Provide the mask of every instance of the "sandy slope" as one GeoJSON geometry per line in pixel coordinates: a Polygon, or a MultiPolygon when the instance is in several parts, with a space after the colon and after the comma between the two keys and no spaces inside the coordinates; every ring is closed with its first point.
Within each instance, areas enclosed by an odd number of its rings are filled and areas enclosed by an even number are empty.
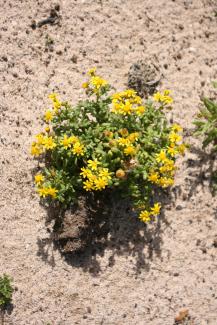
{"type": "Polygon", "coordinates": [[[80,85],[84,79],[82,75],[89,67],[96,66],[104,77],[121,89],[126,84],[128,68],[139,58],[154,57],[159,64],[164,75],[162,86],[173,90],[175,101],[174,118],[188,129],[192,127],[192,119],[198,108],[200,95],[210,90],[210,80],[217,79],[217,64],[216,47],[217,19],[214,15],[214,1],[190,0],[148,0],[86,1],[64,0],[60,1],[61,26],[44,26],[33,31],[30,26],[33,19],[37,22],[48,16],[52,1],[26,0],[0,0],[0,46],[0,89],[1,95],[0,112],[0,274],[6,272],[12,276],[17,290],[14,294],[12,313],[6,316],[5,324],[22,325],[71,325],[76,324],[135,325],[173,325],[175,315],[180,308],[187,306],[195,324],[217,324],[217,274],[216,251],[213,242],[217,236],[216,219],[216,199],[211,196],[209,186],[209,164],[201,154],[199,141],[185,139],[194,144],[192,151],[179,163],[180,169],[177,175],[177,185],[172,192],[172,198],[166,207],[162,221],[156,228],[146,229],[123,213],[119,221],[113,222],[116,226],[111,236],[102,248],[98,247],[95,252],[87,251],[86,255],[66,262],[57,251],[53,251],[47,240],[49,236],[45,226],[46,212],[40,207],[38,198],[34,191],[31,172],[36,163],[29,157],[29,147],[34,135],[41,128],[39,118],[48,104],[47,95],[54,90],[60,93],[61,97],[76,102],[82,95],[80,85]],[[53,50],[46,47],[50,37],[54,41],[53,50]],[[73,56],[77,56],[77,63],[73,62],[73,56]]]}

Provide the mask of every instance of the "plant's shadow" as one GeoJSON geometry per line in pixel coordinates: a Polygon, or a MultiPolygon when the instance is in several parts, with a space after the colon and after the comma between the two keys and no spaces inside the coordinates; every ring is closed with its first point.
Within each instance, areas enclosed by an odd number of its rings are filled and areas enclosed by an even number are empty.
{"type": "Polygon", "coordinates": [[[14,307],[13,303],[8,303],[6,306],[2,307],[0,307],[0,324],[2,325],[6,324],[5,325],[7,324],[5,318],[6,320],[7,316],[12,314],[14,307]]]}
{"type": "Polygon", "coordinates": [[[56,249],[60,250],[68,264],[74,267],[82,268],[85,272],[89,272],[96,277],[106,267],[113,267],[116,261],[117,256],[124,256],[131,259],[134,264],[134,270],[136,274],[140,273],[141,269],[150,270],[150,264],[154,257],[161,258],[162,235],[168,223],[165,219],[164,211],[162,211],[160,216],[154,224],[146,225],[140,221],[135,213],[133,213],[130,204],[127,200],[117,200],[109,195],[105,198],[91,203],[89,199],[83,198],[81,205],[73,208],[64,221],[64,213],[56,208],[48,210],[48,224],[52,218],[56,220],[49,238],[45,240],[38,240],[38,254],[44,261],[52,266],[56,265],[52,250],[56,249]],[[107,266],[103,260],[103,269],[101,266],[101,258],[105,253],[108,257],[107,266]]]}
{"type": "Polygon", "coordinates": [[[195,155],[197,159],[188,159],[186,162],[186,167],[188,171],[188,175],[187,182],[186,186],[188,187],[188,192],[187,199],[190,200],[198,191],[198,187],[204,187],[208,185],[210,192],[214,195],[216,191],[216,162],[216,152],[211,151],[211,152],[206,151],[195,146],[191,146],[191,153],[195,155]]]}

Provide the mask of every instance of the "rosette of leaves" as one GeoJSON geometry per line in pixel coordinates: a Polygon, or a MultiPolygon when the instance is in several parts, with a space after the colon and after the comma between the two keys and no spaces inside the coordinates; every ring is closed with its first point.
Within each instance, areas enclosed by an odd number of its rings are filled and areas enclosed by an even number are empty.
{"type": "Polygon", "coordinates": [[[214,145],[212,149],[217,150],[217,103],[214,101],[207,98],[203,98],[203,106],[197,116],[197,118],[194,122],[194,123],[196,127],[195,134],[203,137],[203,146],[204,148],[208,146],[211,142],[214,145]]]}

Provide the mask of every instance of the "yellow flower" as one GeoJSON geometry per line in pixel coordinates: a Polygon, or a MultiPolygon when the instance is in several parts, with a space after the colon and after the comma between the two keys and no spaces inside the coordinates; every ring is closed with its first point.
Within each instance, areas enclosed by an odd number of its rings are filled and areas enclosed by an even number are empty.
{"type": "Polygon", "coordinates": [[[56,114],[58,113],[59,109],[60,109],[62,104],[60,103],[62,102],[57,101],[53,103],[53,107],[56,114]]]}
{"type": "Polygon", "coordinates": [[[136,93],[137,94],[135,90],[131,89],[127,89],[129,90],[125,90],[123,93],[123,95],[127,97],[127,98],[136,97],[136,93]]]}
{"type": "Polygon", "coordinates": [[[165,150],[161,150],[159,154],[156,155],[156,159],[158,163],[159,162],[160,164],[160,162],[164,162],[168,159],[167,158],[165,150]]]}
{"type": "Polygon", "coordinates": [[[45,113],[44,118],[47,123],[53,119],[53,113],[49,110],[48,109],[45,113]]]}
{"type": "Polygon", "coordinates": [[[176,169],[174,161],[170,159],[166,159],[164,162],[164,165],[159,168],[160,172],[163,173],[167,172],[171,172],[176,169]]]}
{"type": "Polygon", "coordinates": [[[122,106],[121,110],[122,114],[126,115],[127,114],[131,114],[132,110],[132,105],[129,100],[126,100],[125,104],[122,106]]]}
{"type": "Polygon", "coordinates": [[[113,102],[113,106],[111,110],[111,112],[116,113],[114,114],[120,113],[121,109],[121,106],[122,108],[123,104],[118,104],[113,102]]]}
{"type": "Polygon", "coordinates": [[[57,189],[50,187],[48,187],[47,190],[47,195],[49,195],[53,198],[56,198],[58,190],[57,192],[57,189]]]}
{"type": "Polygon", "coordinates": [[[137,132],[133,132],[135,133],[131,133],[127,138],[132,144],[133,142],[138,140],[139,136],[139,133],[137,132]]]}
{"type": "Polygon", "coordinates": [[[78,156],[83,156],[84,154],[84,145],[79,142],[76,142],[73,146],[72,150],[73,154],[77,155],[78,156]]]}
{"type": "Polygon", "coordinates": [[[71,147],[71,142],[70,138],[67,137],[67,135],[64,135],[64,137],[60,142],[60,143],[64,148],[65,149],[69,149],[67,148],[71,147]]]}
{"type": "Polygon", "coordinates": [[[97,170],[98,165],[100,165],[100,162],[96,159],[94,160],[88,160],[88,167],[89,167],[93,170],[97,170]]]}
{"type": "Polygon", "coordinates": [[[43,145],[47,150],[51,149],[51,150],[55,148],[56,146],[56,144],[53,138],[51,137],[45,136],[43,140],[43,145]]]}
{"type": "Polygon", "coordinates": [[[61,103],[58,99],[57,96],[59,96],[55,93],[53,93],[48,96],[50,100],[51,99],[53,103],[53,106],[55,113],[58,113],[58,111],[61,107],[62,104],[61,103]]]}
{"type": "Polygon", "coordinates": [[[90,76],[94,76],[96,71],[96,67],[92,68],[88,71],[87,75],[88,74],[90,76]]]}
{"type": "Polygon", "coordinates": [[[140,220],[146,223],[146,222],[150,222],[151,220],[150,216],[150,212],[149,212],[146,210],[142,211],[141,210],[139,217],[140,220]]]}
{"type": "Polygon", "coordinates": [[[175,132],[171,132],[169,135],[169,138],[172,143],[176,143],[181,141],[182,139],[182,137],[176,133],[175,132]]]}
{"type": "Polygon", "coordinates": [[[163,177],[159,179],[158,183],[161,187],[165,188],[173,185],[174,184],[174,180],[171,178],[170,178],[163,177]]]}
{"type": "Polygon", "coordinates": [[[170,96],[167,95],[171,92],[169,90],[165,90],[163,94],[163,95],[159,92],[158,92],[153,95],[153,99],[154,101],[162,103],[168,105],[166,104],[170,104],[174,101],[173,100],[170,96]]]}
{"type": "Polygon", "coordinates": [[[70,136],[68,139],[71,144],[75,144],[76,142],[80,142],[79,141],[77,137],[73,135],[74,136],[70,136]]]}
{"type": "Polygon", "coordinates": [[[83,182],[83,187],[86,191],[90,191],[94,189],[94,186],[92,182],[88,180],[83,182]]]}
{"type": "Polygon", "coordinates": [[[41,133],[40,133],[36,135],[37,143],[41,145],[43,144],[44,140],[44,135],[41,133]]]}
{"type": "Polygon", "coordinates": [[[33,142],[31,148],[31,155],[36,156],[36,157],[40,155],[43,151],[41,147],[36,144],[38,143],[33,142]]]}
{"type": "Polygon", "coordinates": [[[50,127],[47,125],[45,128],[45,132],[49,133],[50,131],[50,127]]]}
{"type": "Polygon", "coordinates": [[[92,173],[90,169],[82,168],[81,169],[82,172],[79,174],[84,178],[89,178],[92,174],[92,173]]]}
{"type": "Polygon", "coordinates": [[[94,182],[97,178],[97,176],[93,174],[92,173],[90,170],[90,174],[88,176],[88,180],[92,182],[94,182]]]}
{"type": "Polygon", "coordinates": [[[177,132],[182,132],[183,130],[183,128],[178,124],[173,124],[172,127],[172,131],[177,132]]]}
{"type": "Polygon", "coordinates": [[[171,92],[170,90],[164,90],[164,96],[168,96],[171,92]]]}
{"type": "Polygon", "coordinates": [[[52,94],[49,94],[48,98],[52,100],[53,101],[57,101],[57,96],[59,96],[55,93],[50,93],[52,94]]]}
{"type": "Polygon", "coordinates": [[[178,146],[177,149],[180,154],[184,155],[185,154],[186,146],[185,144],[182,144],[178,146]]]}
{"type": "Polygon", "coordinates": [[[111,97],[113,101],[113,102],[120,101],[122,100],[122,96],[121,93],[115,93],[117,94],[113,94],[111,97]]]}
{"type": "Polygon", "coordinates": [[[161,206],[159,203],[155,203],[153,207],[151,209],[151,213],[150,211],[151,215],[156,216],[158,216],[160,212],[161,206]]]}
{"type": "Polygon", "coordinates": [[[42,183],[44,180],[44,176],[42,174],[39,174],[35,175],[35,182],[37,185],[42,183]]]}
{"type": "Polygon", "coordinates": [[[40,197],[44,197],[43,198],[47,196],[48,194],[47,188],[45,187],[41,187],[43,188],[38,188],[37,191],[39,193],[40,197]]]}
{"type": "Polygon", "coordinates": [[[103,79],[98,76],[93,76],[90,81],[90,83],[94,86],[96,90],[98,90],[102,87],[106,86],[108,83],[107,81],[103,79]]]}
{"type": "Polygon", "coordinates": [[[148,177],[149,181],[152,181],[150,182],[156,183],[158,181],[159,177],[159,173],[158,172],[155,172],[151,173],[148,177]]]}
{"type": "Polygon", "coordinates": [[[145,111],[145,107],[143,106],[138,106],[138,108],[137,106],[135,110],[137,114],[139,116],[141,116],[145,111]]]}
{"type": "MultiPolygon", "coordinates": [[[[131,101],[135,104],[141,104],[142,102],[142,100],[140,96],[135,96],[135,98],[131,101]]],[[[141,107],[143,107],[142,105],[141,107]]]]}
{"type": "Polygon", "coordinates": [[[168,104],[168,105],[173,103],[173,99],[169,96],[162,96],[162,101],[164,104],[168,104]]]}
{"type": "Polygon", "coordinates": [[[173,158],[177,153],[178,155],[178,152],[176,148],[173,143],[172,143],[168,149],[167,150],[167,151],[173,158]]]}
{"type": "Polygon", "coordinates": [[[110,175],[113,173],[109,172],[108,168],[102,168],[99,172],[99,176],[102,177],[104,177],[108,179],[108,180],[112,178],[111,177],[110,175]]]}
{"type": "Polygon", "coordinates": [[[160,102],[162,98],[162,94],[161,96],[160,92],[158,92],[154,94],[153,97],[154,101],[159,102],[160,102]]]}
{"type": "Polygon", "coordinates": [[[104,177],[101,177],[97,178],[94,182],[95,188],[96,190],[100,190],[105,189],[105,188],[108,184],[108,180],[104,177]]]}
{"type": "Polygon", "coordinates": [[[132,156],[136,154],[136,148],[130,145],[128,146],[124,149],[124,153],[127,155],[131,155],[132,156]]]}
{"type": "Polygon", "coordinates": [[[89,87],[89,83],[88,82],[85,82],[82,84],[82,88],[87,89],[89,87]]]}
{"type": "Polygon", "coordinates": [[[53,198],[56,198],[57,194],[58,191],[54,188],[50,187],[40,187],[42,188],[38,188],[37,191],[41,197],[45,197],[49,195],[53,198]]]}
{"type": "Polygon", "coordinates": [[[117,143],[121,146],[125,146],[130,145],[130,143],[128,139],[124,138],[119,138],[118,140],[117,138],[117,143]]]}

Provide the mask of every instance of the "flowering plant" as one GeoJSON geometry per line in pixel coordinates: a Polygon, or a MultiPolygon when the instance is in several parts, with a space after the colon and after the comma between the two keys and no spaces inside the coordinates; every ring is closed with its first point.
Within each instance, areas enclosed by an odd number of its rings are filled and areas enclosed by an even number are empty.
{"type": "Polygon", "coordinates": [[[47,200],[57,200],[66,205],[74,202],[82,192],[89,192],[93,193],[108,189],[119,189],[124,197],[130,197],[134,207],[138,212],[140,219],[145,222],[153,220],[160,212],[160,203],[152,200],[154,192],[157,187],[165,188],[170,186],[174,183],[175,161],[177,155],[184,154],[185,148],[181,135],[182,129],[178,124],[169,125],[165,116],[165,110],[170,109],[173,101],[170,95],[170,91],[166,90],[162,94],[158,92],[144,104],[135,91],[131,89],[111,94],[112,89],[108,82],[96,74],[96,69],[91,69],[88,73],[88,80],[81,86],[85,89],[88,99],[80,102],[73,107],[67,102],[60,102],[57,95],[52,93],[49,97],[53,104],[52,109],[46,111],[44,119],[47,124],[44,131],[36,136],[36,140],[32,144],[31,152],[33,156],[45,159],[45,167],[35,177],[36,188],[39,195],[47,200]]]}

